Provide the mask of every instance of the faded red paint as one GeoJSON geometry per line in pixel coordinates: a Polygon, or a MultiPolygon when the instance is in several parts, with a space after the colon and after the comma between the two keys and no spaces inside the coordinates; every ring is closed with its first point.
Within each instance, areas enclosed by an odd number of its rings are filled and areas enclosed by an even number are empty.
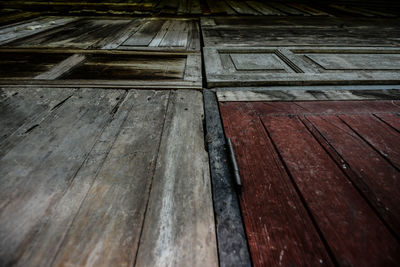
{"type": "Polygon", "coordinates": [[[243,184],[240,201],[254,266],[294,265],[299,266],[332,265],[332,261],[342,266],[394,266],[400,263],[400,248],[396,239],[399,234],[399,215],[400,189],[397,182],[400,178],[398,165],[400,161],[400,135],[396,127],[400,125],[400,119],[396,113],[400,111],[398,101],[315,101],[311,102],[237,102],[219,103],[226,135],[232,139],[236,152],[243,184]]]}

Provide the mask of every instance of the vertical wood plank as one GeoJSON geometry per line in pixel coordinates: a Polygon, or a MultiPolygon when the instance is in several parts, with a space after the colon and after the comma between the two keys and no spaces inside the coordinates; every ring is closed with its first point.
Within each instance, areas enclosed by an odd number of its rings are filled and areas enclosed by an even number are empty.
{"type": "Polygon", "coordinates": [[[148,20],[139,28],[137,32],[136,32],[123,43],[123,45],[132,46],[148,46],[153,39],[160,30],[165,22],[164,20],[148,20]]]}
{"type": "MultiPolygon", "coordinates": [[[[371,114],[349,115],[344,114],[337,116],[342,120],[355,132],[359,135],[374,148],[384,157],[394,165],[398,169],[400,169],[400,147],[397,143],[400,137],[400,133],[381,121],[377,118],[371,114]]],[[[397,120],[400,121],[400,118],[397,120]]]]}
{"type": "Polygon", "coordinates": [[[350,182],[340,169],[297,117],[269,117],[261,117],[267,130],[280,153],[288,171],[297,185],[326,241],[334,255],[338,264],[345,266],[376,266],[380,265],[393,266],[399,262],[399,244],[350,182]]]}
{"type": "Polygon", "coordinates": [[[400,132],[400,121],[399,119],[400,117],[398,113],[396,114],[383,113],[379,113],[377,114],[373,114],[377,117],[395,129],[400,132]]]}
{"type": "Polygon", "coordinates": [[[353,182],[362,190],[366,197],[378,211],[396,233],[400,237],[400,208],[398,204],[400,201],[400,189],[398,186],[398,181],[400,177],[399,171],[394,167],[358,136],[336,116],[307,116],[307,118],[330,145],[341,157],[345,163],[345,168],[350,168],[355,174],[357,178],[353,182]]]}
{"type": "Polygon", "coordinates": [[[245,103],[221,103],[220,107],[226,135],[231,138],[234,145],[243,185],[240,196],[240,201],[244,218],[247,235],[254,266],[290,266],[295,265],[302,266],[323,264],[327,266],[333,265],[319,236],[297,193],[261,123],[260,119],[253,113],[249,104],[245,103]]]}
{"type": "Polygon", "coordinates": [[[192,91],[173,91],[169,102],[166,120],[151,191],[136,263],[136,266],[217,266],[218,262],[213,211],[212,205],[210,179],[207,154],[204,149],[202,122],[203,113],[202,96],[200,92],[192,91]]]}
{"type": "MultiPolygon", "coordinates": [[[[112,132],[116,128],[118,130],[102,166],[96,173],[95,179],[68,230],[58,252],[53,265],[58,266],[67,265],[74,265],[109,266],[113,265],[124,266],[132,266],[135,259],[146,206],[148,198],[163,126],[168,99],[169,91],[143,91],[135,90],[129,92],[124,104],[131,108],[126,110],[123,120],[115,125],[111,125],[107,130],[112,132]]],[[[106,135],[99,141],[108,142],[110,137],[106,135]]]]}
{"type": "MultiPolygon", "coordinates": [[[[50,218],[53,209],[74,180],[76,173],[80,170],[105,126],[111,117],[112,111],[118,103],[116,99],[122,96],[122,91],[91,90],[83,89],[72,96],[49,116],[25,138],[8,152],[0,161],[0,181],[2,185],[0,192],[0,251],[1,265],[7,265],[12,263],[26,266],[30,260],[24,261],[25,257],[36,257],[29,254],[44,245],[50,247],[40,258],[41,263],[49,264],[55,254],[59,240],[48,244],[40,242],[40,235],[48,229],[44,226],[50,218]]],[[[67,209],[62,211],[72,219],[76,211],[67,209]]],[[[57,216],[52,218],[58,220],[57,216]]]]}

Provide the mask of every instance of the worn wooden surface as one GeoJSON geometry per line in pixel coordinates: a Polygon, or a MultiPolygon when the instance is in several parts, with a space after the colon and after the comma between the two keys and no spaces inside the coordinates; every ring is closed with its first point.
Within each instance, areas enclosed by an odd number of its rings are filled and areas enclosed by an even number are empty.
{"type": "Polygon", "coordinates": [[[269,141],[261,122],[256,116],[252,116],[245,108],[231,109],[228,105],[222,104],[220,105],[226,136],[232,138],[236,153],[241,176],[243,180],[243,186],[240,196],[240,201],[253,262],[254,266],[284,266],[297,265],[302,266],[323,264],[327,266],[333,266],[325,247],[316,230],[291,181],[283,166],[274,150],[273,144],[269,141]]]}
{"type": "Polygon", "coordinates": [[[67,265],[108,266],[112,265],[127,266],[148,266],[144,263],[162,258],[152,258],[160,247],[165,248],[166,259],[157,263],[162,266],[169,261],[181,265],[201,265],[206,262],[210,266],[218,264],[208,163],[205,151],[202,130],[202,95],[195,91],[110,90],[90,89],[64,89],[52,88],[22,89],[2,88],[0,101],[1,113],[1,143],[0,168],[2,184],[0,192],[0,251],[1,265],[29,266],[56,266],[67,265]],[[155,220],[159,216],[165,220],[155,220]],[[153,239],[155,233],[159,237],[153,239]]]}
{"type": "Polygon", "coordinates": [[[155,18],[149,18],[147,19],[142,19],[140,24],[134,32],[126,35],[119,40],[119,46],[115,46],[115,49],[130,50],[200,50],[200,41],[198,25],[197,25],[196,20],[187,19],[155,18]]]}
{"type": "Polygon", "coordinates": [[[251,266],[251,262],[246,238],[242,221],[242,217],[230,168],[228,156],[227,155],[225,137],[219,111],[217,99],[215,93],[210,91],[204,91],[205,119],[207,129],[205,140],[210,158],[210,166],[213,194],[213,198],[216,226],[219,260],[220,266],[251,266]]]}
{"type": "MultiPolygon", "coordinates": [[[[398,157],[396,148],[388,150],[388,144],[397,147],[393,135],[398,138],[398,131],[389,128],[384,134],[384,119],[377,118],[387,116],[398,122],[398,100],[364,101],[254,102],[221,102],[220,107],[227,136],[233,139],[243,184],[240,200],[254,265],[262,266],[268,261],[286,260],[293,264],[301,259],[312,262],[312,258],[296,257],[294,253],[299,243],[285,243],[286,248],[279,242],[288,236],[280,237],[276,243],[272,237],[289,221],[290,228],[297,226],[295,216],[290,216],[290,220],[278,218],[286,204],[298,213],[304,206],[308,212],[301,219],[310,218],[318,234],[329,254],[328,259],[341,266],[355,265],[372,266],[382,265],[395,266],[399,263],[399,246],[398,241],[397,206],[392,206],[397,200],[398,186],[393,184],[400,172],[394,163],[398,157]],[[266,207],[273,209],[278,203],[282,203],[280,211],[264,217],[260,215],[260,210],[267,212],[266,207]],[[276,189],[286,184],[284,193],[273,195],[276,189]],[[268,181],[269,175],[289,178],[268,181]],[[383,132],[371,132],[370,127],[377,128],[376,122],[383,132]],[[280,228],[272,227],[274,220],[279,222],[280,228]],[[293,194],[299,198],[286,201],[293,194]],[[367,118],[374,121],[367,125],[367,118]],[[263,242],[271,245],[263,246],[263,242]],[[288,190],[294,185],[293,191],[288,190]]],[[[296,234],[310,234],[315,230],[302,227],[296,234]]],[[[310,239],[302,237],[303,242],[310,239]]]]}
{"type": "Polygon", "coordinates": [[[200,41],[199,30],[197,20],[193,19],[171,18],[143,18],[121,19],[117,17],[95,19],[91,18],[65,17],[42,17],[24,23],[20,23],[0,28],[0,43],[8,47],[43,48],[70,48],[93,49],[114,49],[125,50],[170,51],[198,51],[200,48],[200,41]]]}
{"type": "Polygon", "coordinates": [[[9,10],[14,10],[18,12],[27,11],[58,12],[64,14],[76,14],[113,15],[117,14],[128,15],[146,15],[163,14],[180,16],[220,14],[235,15],[277,15],[275,14],[290,16],[326,16],[330,15],[343,16],[363,16],[367,17],[380,16],[385,17],[398,16],[400,8],[397,2],[388,0],[380,1],[363,1],[363,2],[347,0],[343,1],[302,1],[299,3],[292,1],[269,1],[255,0],[249,1],[227,0],[214,1],[188,0],[145,0],[145,1],[133,0],[124,2],[112,0],[106,2],[95,0],[88,1],[64,0],[54,1],[34,0],[32,1],[3,1],[2,6],[9,10]]]}
{"type": "Polygon", "coordinates": [[[117,34],[117,32],[123,30],[131,21],[127,19],[96,19],[82,18],[80,19],[69,23],[62,27],[59,27],[38,33],[32,36],[28,36],[7,44],[7,46],[33,48],[54,48],[58,47],[73,48],[99,48],[103,46],[103,40],[109,35],[117,34]]]}
{"type": "Polygon", "coordinates": [[[202,85],[201,64],[201,55],[197,53],[154,52],[136,51],[92,50],[55,50],[43,52],[36,49],[29,50],[5,49],[0,51],[4,59],[0,64],[0,81],[3,85],[22,84],[29,84],[59,86],[123,86],[137,86],[157,88],[161,89],[165,86],[194,88],[201,89],[202,85]],[[16,78],[25,78],[23,80],[16,78]]]}
{"type": "Polygon", "coordinates": [[[0,28],[0,44],[4,44],[10,42],[14,40],[42,32],[46,30],[52,29],[76,20],[78,18],[58,17],[44,17],[32,20],[25,21],[27,22],[17,23],[12,25],[8,25],[0,28]]]}
{"type": "Polygon", "coordinates": [[[399,44],[399,21],[395,19],[385,18],[356,18],[310,17],[258,17],[260,16],[238,17],[231,16],[227,17],[209,17],[201,19],[201,25],[203,36],[205,46],[218,46],[245,47],[308,45],[333,46],[367,46],[388,45],[395,46],[399,44]]]}
{"type": "Polygon", "coordinates": [[[202,96],[200,92],[190,91],[171,92],[158,158],[154,164],[155,172],[142,235],[136,263],[139,266],[218,266],[218,261],[211,194],[211,185],[207,154],[205,150],[202,125],[203,111],[202,96]]]}
{"type": "Polygon", "coordinates": [[[235,86],[283,85],[342,84],[348,85],[357,84],[397,84],[400,71],[399,57],[400,49],[389,47],[308,47],[253,47],[249,48],[207,47],[203,49],[208,87],[235,86]]]}
{"type": "Polygon", "coordinates": [[[0,79],[6,79],[19,78],[17,79],[23,78],[27,79],[36,77],[41,74],[50,72],[52,68],[57,66],[60,62],[65,60],[71,55],[63,53],[58,54],[54,53],[37,53],[21,52],[17,53],[9,52],[0,52],[1,57],[0,66],[0,79]]]}

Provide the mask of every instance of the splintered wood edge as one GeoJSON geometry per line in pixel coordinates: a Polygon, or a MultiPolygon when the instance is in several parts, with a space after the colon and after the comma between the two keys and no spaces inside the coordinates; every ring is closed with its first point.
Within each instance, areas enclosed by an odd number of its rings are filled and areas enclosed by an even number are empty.
{"type": "Polygon", "coordinates": [[[315,101],[356,100],[400,100],[400,89],[383,89],[379,90],[277,90],[255,91],[217,91],[218,102],[243,101],[249,102],[254,101],[315,101]]]}

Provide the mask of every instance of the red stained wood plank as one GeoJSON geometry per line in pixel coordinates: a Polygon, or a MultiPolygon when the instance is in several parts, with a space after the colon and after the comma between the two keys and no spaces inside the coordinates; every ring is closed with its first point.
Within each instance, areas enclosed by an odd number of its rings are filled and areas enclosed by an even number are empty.
{"type": "Polygon", "coordinates": [[[399,114],[391,114],[386,113],[382,114],[373,114],[377,117],[395,129],[400,132],[400,118],[399,114]]]}
{"type": "Polygon", "coordinates": [[[326,266],[333,266],[329,256],[312,222],[280,160],[258,117],[253,116],[247,103],[220,104],[223,120],[227,136],[232,138],[237,155],[242,178],[245,185],[240,196],[240,201],[244,219],[246,232],[248,237],[250,250],[254,266],[318,266],[322,264],[326,266]]]}
{"type": "Polygon", "coordinates": [[[278,149],[289,171],[314,217],[316,222],[340,266],[395,266],[400,262],[400,249],[396,240],[340,169],[298,118],[285,116],[275,117],[269,116],[262,119],[278,149]]]}
{"type": "MultiPolygon", "coordinates": [[[[356,176],[356,179],[352,179],[355,184],[363,191],[363,193],[391,227],[394,232],[399,236],[400,232],[400,191],[399,184],[400,174],[398,170],[394,167],[355,133],[345,124],[341,121],[338,116],[305,116],[318,130],[318,131],[341,157],[356,176]]],[[[398,142],[391,144],[395,147],[398,142]]],[[[374,129],[378,133],[380,129],[374,129]]],[[[399,140],[399,134],[396,139],[399,140]]],[[[394,136],[392,140],[396,140],[394,136]]]]}
{"type": "Polygon", "coordinates": [[[277,115],[289,115],[312,114],[318,113],[319,114],[338,114],[371,113],[372,110],[377,113],[386,112],[400,112],[400,101],[382,100],[377,101],[309,101],[287,102],[252,102],[254,109],[258,114],[277,115]]]}
{"type": "MultiPolygon", "coordinates": [[[[400,169],[400,146],[399,142],[400,138],[400,134],[395,130],[391,127],[386,124],[372,114],[366,115],[339,115],[339,118],[343,121],[355,132],[359,135],[367,142],[373,147],[386,159],[398,169],[400,169]]],[[[396,120],[400,125],[400,117],[396,120]]]]}

